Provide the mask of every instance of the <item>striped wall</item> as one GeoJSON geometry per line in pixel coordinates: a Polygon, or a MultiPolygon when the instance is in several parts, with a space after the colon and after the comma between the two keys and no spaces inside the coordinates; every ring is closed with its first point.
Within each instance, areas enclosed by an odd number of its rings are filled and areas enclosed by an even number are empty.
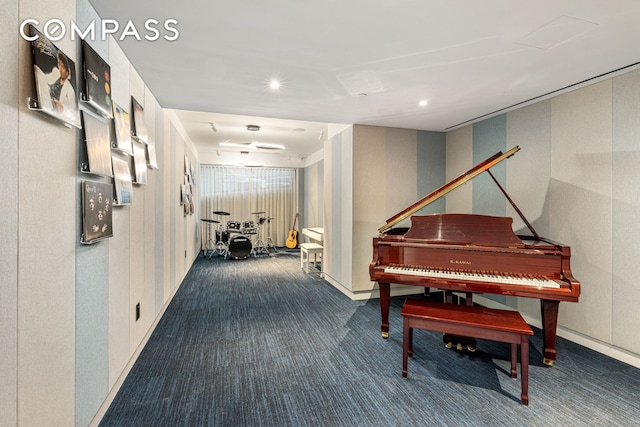
{"type": "MultiPolygon", "coordinates": [[[[2,51],[15,53],[0,63],[4,75],[17,84],[0,86],[0,119],[3,123],[0,176],[7,191],[6,203],[2,205],[2,246],[0,316],[0,352],[0,425],[88,425],[103,412],[199,250],[197,216],[183,217],[179,203],[179,186],[184,180],[184,158],[197,163],[191,144],[182,137],[185,131],[176,128],[176,118],[165,113],[114,40],[89,42],[111,66],[113,100],[129,110],[132,95],[144,105],[148,132],[155,143],[160,169],[149,171],[147,186],[134,185],[133,205],[113,208],[114,237],[89,245],[81,244],[81,180],[112,182],[111,179],[80,173],[78,163],[83,134],[37,112],[26,109],[27,98],[34,96],[32,59],[29,43],[19,38],[16,31],[3,31],[8,37],[0,39],[2,51]],[[135,320],[135,306],[141,304],[141,319],[135,320]]],[[[49,3],[36,0],[2,0],[2,27],[17,29],[23,19],[34,18],[44,22],[52,17],[84,26],[88,21],[99,19],[87,0],[49,3]]],[[[79,43],[65,38],[56,43],[80,68],[79,43]]]]}
{"type": "MultiPolygon", "coordinates": [[[[503,170],[491,169],[539,234],[570,246],[572,251],[571,261],[573,274],[583,285],[579,303],[561,303],[560,308],[560,332],[580,340],[581,336],[606,353],[609,348],[640,354],[640,340],[634,332],[640,327],[640,317],[634,303],[638,290],[635,278],[638,274],[637,258],[640,229],[636,224],[640,192],[637,188],[640,126],[637,119],[640,115],[640,72],[636,71],[561,95],[545,101],[447,133],[447,180],[494,152],[520,145],[521,151],[504,162],[503,170]]],[[[470,209],[474,213],[514,216],[514,229],[519,233],[530,234],[507,201],[490,206],[485,200],[497,200],[490,188],[493,182],[476,178],[471,184],[470,195],[447,196],[447,212],[470,209]]],[[[493,298],[520,310],[530,318],[539,319],[539,301],[522,298],[493,298]]]]}
{"type": "Polygon", "coordinates": [[[313,227],[323,227],[324,191],[324,159],[304,168],[302,175],[304,183],[302,192],[303,210],[304,215],[301,215],[298,229],[313,227]]]}
{"type": "MultiPolygon", "coordinates": [[[[444,134],[356,125],[352,128],[353,159],[352,171],[348,171],[344,145],[349,143],[349,135],[343,134],[331,141],[325,151],[325,206],[326,230],[339,245],[325,267],[332,271],[328,280],[354,299],[378,295],[368,276],[368,265],[371,260],[371,239],[387,218],[491,155],[519,145],[520,151],[491,170],[538,233],[571,247],[572,274],[583,284],[579,303],[564,303],[560,305],[559,334],[619,358],[630,355],[629,363],[636,363],[640,354],[640,315],[635,303],[640,288],[636,279],[640,273],[639,253],[640,227],[636,219],[640,202],[640,167],[640,72],[636,71],[554,97],[444,134]],[[347,192],[353,196],[352,235],[345,231],[345,222],[350,221],[335,204],[344,202],[347,192]],[[341,183],[346,174],[353,175],[352,188],[341,183]],[[344,241],[350,241],[352,245],[348,252],[344,241]],[[345,266],[350,260],[353,266],[350,272],[345,266]]],[[[513,217],[516,234],[531,234],[528,229],[488,175],[484,174],[447,195],[446,201],[420,213],[445,212],[474,213],[513,217]]],[[[540,320],[538,299],[490,296],[493,301],[516,308],[533,321],[540,320]]],[[[401,287],[393,287],[396,293],[409,292],[401,287]]]]}
{"type": "MultiPolygon", "coordinates": [[[[412,130],[356,125],[328,141],[325,150],[325,191],[324,195],[325,211],[325,272],[328,280],[352,298],[361,299],[376,295],[377,289],[369,279],[368,267],[372,259],[372,238],[378,234],[377,229],[386,223],[386,219],[443,184],[445,175],[444,167],[445,143],[444,134],[435,132],[420,132],[412,130]],[[352,230],[346,230],[345,222],[352,225],[352,230]],[[350,206],[353,211],[352,216],[347,216],[350,206]]],[[[409,287],[394,293],[416,293],[416,287],[409,287]]],[[[431,206],[425,209],[437,210],[437,206],[431,206]]],[[[439,201],[437,205],[444,206],[444,201],[439,201]]]]}

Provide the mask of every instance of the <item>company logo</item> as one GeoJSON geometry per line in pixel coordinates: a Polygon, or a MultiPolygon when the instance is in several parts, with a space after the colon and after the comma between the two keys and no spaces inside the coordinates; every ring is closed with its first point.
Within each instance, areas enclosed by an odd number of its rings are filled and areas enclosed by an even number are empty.
{"type": "MultiPolygon", "coordinates": [[[[53,41],[59,41],[69,33],[72,41],[78,38],[87,40],[95,40],[99,39],[105,41],[110,34],[121,41],[127,39],[134,38],[139,41],[143,40],[154,41],[161,39],[168,41],[174,41],[178,39],[180,34],[177,28],[178,22],[176,19],[167,19],[161,22],[155,19],[147,19],[144,23],[142,29],[138,28],[130,19],[121,29],[119,22],[113,19],[102,19],[98,26],[94,20],[84,29],[79,28],[74,21],[70,21],[68,27],[62,20],[53,18],[48,20],[43,24],[42,31],[46,37],[53,41]]],[[[40,22],[34,18],[24,19],[20,26],[20,34],[22,38],[28,41],[35,41],[39,36],[37,35],[28,35],[27,25],[39,26],[40,22]]]]}

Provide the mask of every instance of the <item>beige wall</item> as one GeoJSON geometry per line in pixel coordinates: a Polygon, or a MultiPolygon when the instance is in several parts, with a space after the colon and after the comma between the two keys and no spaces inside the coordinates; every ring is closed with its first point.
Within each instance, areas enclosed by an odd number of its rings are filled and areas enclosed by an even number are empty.
{"type": "MultiPolygon", "coordinates": [[[[0,70],[8,83],[0,87],[0,116],[3,155],[0,159],[0,175],[6,195],[1,210],[1,261],[0,338],[0,426],[87,425],[105,409],[198,252],[199,244],[196,216],[183,216],[177,195],[184,178],[184,156],[198,164],[191,143],[181,135],[181,130],[169,132],[176,119],[165,113],[117,45],[111,39],[98,50],[112,66],[113,99],[129,110],[132,95],[144,105],[147,127],[159,150],[159,170],[149,170],[149,181],[147,186],[134,185],[133,205],[113,208],[114,237],[89,245],[81,245],[80,181],[84,179],[111,182],[108,178],[79,173],[78,162],[82,133],[38,112],[27,109],[27,98],[35,96],[31,50],[29,43],[21,39],[17,30],[23,19],[34,18],[43,22],[53,17],[69,22],[79,16],[96,16],[87,1],[66,0],[55,4],[32,0],[2,1],[0,48],[9,55],[0,64],[0,70]],[[142,319],[135,321],[135,305],[141,302],[142,319]]],[[[64,39],[55,44],[80,66],[77,51],[78,42],[64,39]]]]}

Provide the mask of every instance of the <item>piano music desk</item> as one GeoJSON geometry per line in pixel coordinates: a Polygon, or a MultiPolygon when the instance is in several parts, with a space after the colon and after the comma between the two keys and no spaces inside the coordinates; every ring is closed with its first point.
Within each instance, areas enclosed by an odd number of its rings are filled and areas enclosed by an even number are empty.
{"type": "Polygon", "coordinates": [[[521,346],[521,400],[524,405],[528,405],[528,370],[529,348],[529,335],[533,335],[533,331],[517,311],[492,309],[476,306],[463,306],[452,304],[437,303],[421,300],[407,299],[401,311],[403,318],[403,361],[402,376],[407,378],[408,356],[413,356],[413,328],[414,328],[509,343],[511,347],[511,378],[517,378],[517,345],[521,346]]]}

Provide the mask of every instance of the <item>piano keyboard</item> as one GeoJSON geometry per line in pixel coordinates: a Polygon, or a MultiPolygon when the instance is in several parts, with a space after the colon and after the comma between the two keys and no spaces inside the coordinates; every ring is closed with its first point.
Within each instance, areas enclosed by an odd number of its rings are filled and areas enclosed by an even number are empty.
{"type": "Polygon", "coordinates": [[[520,285],[541,288],[560,288],[560,284],[553,280],[542,277],[509,276],[468,272],[439,270],[426,268],[409,267],[399,266],[388,266],[384,268],[384,273],[411,275],[426,277],[466,281],[474,281],[496,283],[501,283],[511,285],[520,285]]]}

